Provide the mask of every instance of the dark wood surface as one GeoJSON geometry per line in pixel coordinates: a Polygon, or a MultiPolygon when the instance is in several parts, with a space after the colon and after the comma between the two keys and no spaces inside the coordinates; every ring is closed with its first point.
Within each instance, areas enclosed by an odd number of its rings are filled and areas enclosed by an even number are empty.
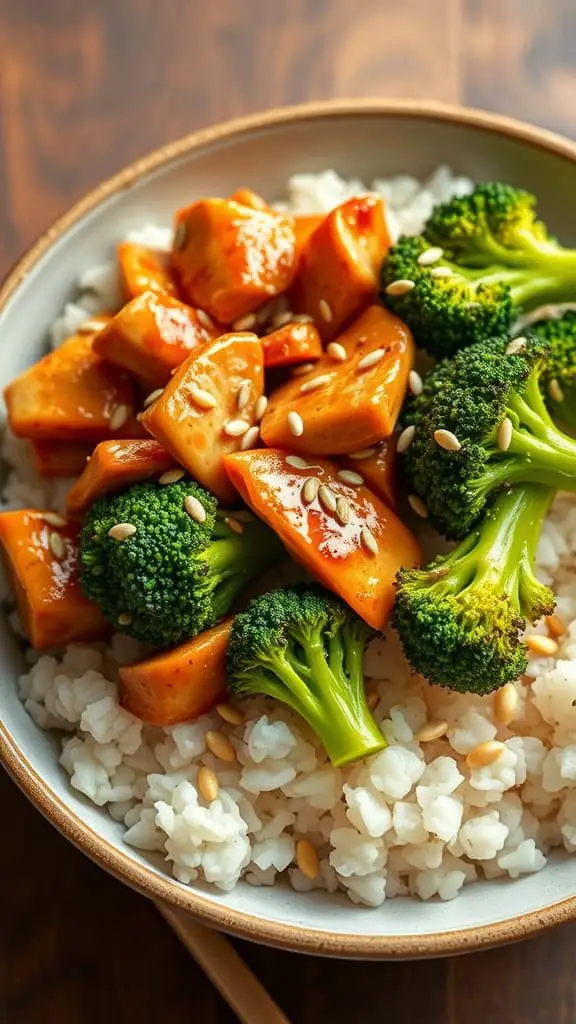
{"type": "MultiPolygon", "coordinates": [[[[569,0],[0,0],[0,275],[50,221],[88,188],[147,150],[202,125],[272,105],[330,96],[413,96],[465,102],[515,115],[576,135],[576,4],[569,0]]],[[[0,1018],[12,1024],[138,1024],[194,1022],[226,1024],[234,1019],[211,986],[162,921],[152,905],[96,868],[46,824],[4,775],[0,779],[3,827],[0,848],[0,1018]]],[[[378,964],[336,963],[238,944],[243,954],[295,1024],[384,1020],[407,1024],[572,1024],[576,1021],[576,928],[575,924],[507,949],[434,962],[378,964]]]]}

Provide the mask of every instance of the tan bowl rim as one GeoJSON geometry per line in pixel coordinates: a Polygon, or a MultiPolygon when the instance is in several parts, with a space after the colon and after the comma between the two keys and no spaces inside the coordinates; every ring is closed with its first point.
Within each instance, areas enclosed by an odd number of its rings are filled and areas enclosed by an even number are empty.
{"type": "MultiPolygon", "coordinates": [[[[0,760],[29,799],[66,837],[107,871],[148,897],[170,903],[192,913],[197,920],[239,937],[281,948],[320,955],[369,959],[420,958],[449,955],[519,940],[576,917],[576,895],[531,912],[507,920],[468,929],[398,937],[379,935],[337,934],[265,920],[230,908],[155,872],[114,847],[80,819],[50,788],[44,779],[25,758],[4,723],[0,721],[0,760]]],[[[242,117],[200,130],[150,152],[93,189],[47,229],[12,269],[0,290],[0,315],[25,277],[58,238],[103,201],[136,183],[139,179],[178,158],[218,141],[239,138],[257,129],[329,117],[352,115],[407,117],[452,123],[474,130],[484,130],[518,140],[576,163],[576,144],[552,132],[491,112],[430,101],[368,98],[328,100],[278,108],[242,117]]]]}

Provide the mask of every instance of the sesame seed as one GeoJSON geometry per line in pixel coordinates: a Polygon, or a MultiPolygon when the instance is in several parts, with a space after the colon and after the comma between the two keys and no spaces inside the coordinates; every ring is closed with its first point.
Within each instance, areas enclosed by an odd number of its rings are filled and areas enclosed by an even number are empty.
{"type": "Polygon", "coordinates": [[[520,353],[524,351],[526,347],[527,339],[524,337],[518,337],[509,342],[506,348],[505,353],[507,355],[512,355],[520,353]]]}
{"type": "Polygon", "coordinates": [[[565,623],[556,613],[545,618],[545,624],[550,636],[557,639],[564,636],[567,632],[567,628],[565,623]]]}
{"type": "Polygon", "coordinates": [[[318,491],[318,496],[320,503],[324,506],[325,510],[331,513],[335,513],[337,506],[337,499],[330,487],[325,484],[320,484],[318,491]]]}
{"type": "Polygon", "coordinates": [[[361,461],[370,458],[376,454],[376,447],[366,447],[368,448],[361,449],[351,453],[347,457],[355,461],[361,461]]]}
{"type": "Polygon", "coordinates": [[[512,438],[513,426],[512,422],[509,417],[505,417],[499,426],[496,437],[497,445],[500,451],[507,451],[510,446],[512,438]]]}
{"type": "Polygon", "coordinates": [[[368,369],[378,364],[383,358],[385,354],[385,349],[381,348],[371,352],[362,358],[357,365],[357,370],[362,371],[368,369]]]}
{"type": "Polygon", "coordinates": [[[251,330],[256,326],[257,320],[256,316],[252,313],[250,313],[239,318],[233,322],[232,327],[234,331],[242,332],[251,330]]]}
{"type": "Polygon", "coordinates": [[[58,513],[48,512],[42,514],[42,519],[49,525],[56,527],[61,527],[66,525],[66,519],[58,513]]]}
{"type": "Polygon", "coordinates": [[[326,352],[331,359],[337,362],[344,362],[347,358],[346,350],[343,345],[337,342],[332,342],[326,347],[326,352]]]}
{"type": "Polygon", "coordinates": [[[180,222],[177,227],[174,238],[174,248],[178,250],[182,249],[186,243],[188,235],[188,230],[185,222],[180,222]]]}
{"type": "Polygon", "coordinates": [[[373,533],[365,527],[361,530],[361,541],[364,547],[372,554],[377,554],[379,550],[377,541],[373,533]]]}
{"type": "Polygon", "coordinates": [[[432,720],[424,724],[416,734],[416,738],[418,742],[432,742],[443,737],[448,732],[448,722],[444,720],[432,720]]]}
{"type": "Polygon", "coordinates": [[[364,484],[364,478],[360,474],[353,471],[344,469],[346,470],[340,470],[337,474],[338,479],[343,482],[352,485],[357,485],[359,486],[364,484]]]}
{"type": "Polygon", "coordinates": [[[244,435],[250,427],[250,425],[247,421],[239,419],[232,419],[225,422],[223,427],[223,431],[227,436],[235,438],[244,435]]]}
{"type": "Polygon", "coordinates": [[[538,634],[532,634],[527,636],[525,641],[527,646],[531,653],[541,656],[553,656],[557,654],[559,646],[556,640],[551,637],[538,634]]]}
{"type": "Polygon", "coordinates": [[[258,422],[261,420],[265,413],[268,405],[268,400],[267,396],[263,395],[258,398],[255,407],[255,417],[258,422]]]}
{"type": "Polygon", "coordinates": [[[294,323],[302,324],[313,323],[314,319],[311,315],[304,313],[299,314],[295,314],[291,317],[294,323]]]}
{"type": "Polygon", "coordinates": [[[299,390],[302,395],[319,389],[331,381],[331,375],[327,374],[324,374],[305,382],[300,386],[299,390]]]}
{"type": "Polygon", "coordinates": [[[118,523],[108,530],[108,536],[112,539],[120,542],[125,540],[134,535],[137,531],[136,527],[132,524],[128,523],[118,523]]]}
{"type": "Polygon", "coordinates": [[[298,377],[303,376],[315,369],[315,363],[311,362],[307,362],[296,366],[292,371],[291,377],[298,377]]]}
{"type": "Polygon", "coordinates": [[[332,322],[333,316],[332,309],[326,300],[323,297],[319,302],[319,309],[320,315],[325,322],[328,323],[332,322]]]}
{"type": "Polygon", "coordinates": [[[167,485],[178,482],[180,480],[185,476],[185,470],[181,468],[175,468],[166,471],[160,475],[158,482],[162,485],[167,485]]]}
{"type": "Polygon", "coordinates": [[[466,762],[469,768],[473,769],[485,767],[495,762],[506,748],[504,744],[498,741],[492,740],[481,743],[469,752],[466,758],[466,762]]]}
{"type": "Polygon", "coordinates": [[[128,626],[132,624],[133,620],[133,616],[130,613],[124,612],[119,614],[117,620],[119,625],[124,626],[128,626]]]}
{"type": "Polygon", "coordinates": [[[113,431],[119,429],[125,424],[131,413],[130,407],[126,405],[117,405],[112,411],[109,421],[109,429],[113,431]]]}
{"type": "Polygon", "coordinates": [[[509,682],[496,692],[494,697],[493,708],[494,719],[498,724],[506,726],[510,724],[516,716],[519,708],[520,702],[518,693],[513,683],[509,682]]]}
{"type": "Polygon", "coordinates": [[[52,554],[58,561],[62,561],[66,554],[66,545],[61,535],[55,532],[51,532],[49,538],[49,544],[52,554]]]}
{"type": "Polygon", "coordinates": [[[411,445],[415,435],[415,425],[409,425],[399,435],[397,443],[397,452],[401,454],[407,451],[410,446],[411,445]]]}
{"type": "Polygon", "coordinates": [[[379,695],[377,691],[373,691],[367,695],[366,702],[369,710],[373,711],[376,707],[380,699],[379,695]]]}
{"type": "Polygon", "coordinates": [[[411,370],[408,379],[408,384],[410,392],[415,396],[419,396],[423,390],[423,382],[419,373],[415,370],[411,370]]]}
{"type": "Polygon", "coordinates": [[[565,397],[562,389],[559,382],[556,378],[552,378],[549,382],[548,387],[548,392],[551,399],[556,402],[561,403],[563,402],[565,397]]]}
{"type": "Polygon", "coordinates": [[[276,313],[273,317],[271,323],[274,330],[278,329],[284,326],[288,323],[293,320],[293,315],[292,311],[289,310],[276,313]]]}
{"type": "Polygon", "coordinates": [[[197,780],[197,786],[201,796],[210,803],[218,797],[219,787],[219,782],[216,773],[206,765],[202,765],[198,771],[197,780]]]}
{"type": "Polygon", "coordinates": [[[86,319],[77,329],[77,333],[83,335],[96,333],[101,331],[106,324],[101,320],[91,319],[86,319]]]}
{"type": "Polygon", "coordinates": [[[225,524],[236,534],[240,535],[244,532],[244,528],[243,524],[236,519],[232,517],[225,517],[224,520],[225,524]]]}
{"type": "Polygon", "coordinates": [[[223,720],[229,724],[237,726],[244,724],[244,716],[239,710],[228,703],[223,703],[216,706],[216,711],[223,720]]]}
{"type": "Polygon", "coordinates": [[[145,399],[143,403],[144,410],[146,409],[154,403],[163,393],[163,388],[158,388],[149,394],[145,399]]]}
{"type": "Polygon", "coordinates": [[[317,497],[320,485],[320,480],[316,477],[312,477],[307,479],[302,488],[301,493],[301,498],[305,504],[311,504],[317,497]]]}
{"type": "Polygon", "coordinates": [[[204,523],[206,519],[206,510],[200,501],[194,495],[188,495],[184,501],[184,508],[188,515],[195,521],[199,523],[204,523]]]}
{"type": "Polygon", "coordinates": [[[437,278],[442,278],[449,277],[453,276],[453,271],[449,267],[443,266],[438,267],[433,267],[430,272],[430,276],[437,278]]]}
{"type": "Polygon", "coordinates": [[[426,504],[420,497],[415,494],[408,494],[408,502],[414,512],[422,518],[428,518],[428,512],[426,504]]]}
{"type": "Polygon", "coordinates": [[[385,290],[387,294],[394,296],[399,296],[407,293],[415,287],[415,282],[408,279],[399,279],[389,284],[385,290]]]}
{"type": "Polygon", "coordinates": [[[214,323],[212,319],[206,311],[200,308],[196,309],[196,315],[197,319],[205,328],[210,329],[214,328],[214,323]]]}
{"type": "Polygon", "coordinates": [[[303,436],[304,431],[304,424],[301,416],[296,411],[292,410],[288,414],[287,420],[290,431],[295,437],[303,436]]]}
{"type": "Polygon", "coordinates": [[[344,497],[340,496],[337,500],[335,513],[337,518],[342,525],[346,525],[350,522],[351,514],[351,508],[348,502],[344,497]]]}
{"type": "Polygon", "coordinates": [[[445,429],[439,429],[434,432],[434,439],[439,446],[445,450],[455,452],[460,451],[462,447],[461,443],[453,432],[445,429]]]}
{"type": "Polygon", "coordinates": [[[444,252],[442,248],[434,246],[427,249],[420,254],[417,260],[418,264],[422,266],[429,266],[439,260],[443,256],[444,252]]]}
{"type": "Polygon", "coordinates": [[[209,409],[214,408],[217,404],[217,399],[208,391],[194,384],[190,384],[188,391],[192,401],[198,406],[203,409],[209,409]]]}
{"type": "Polygon", "coordinates": [[[288,455],[285,460],[286,464],[294,468],[301,469],[308,469],[308,463],[304,459],[299,456],[295,455],[288,455]]]}
{"type": "Polygon", "coordinates": [[[296,860],[297,866],[303,875],[307,878],[313,881],[318,876],[319,870],[319,856],[314,846],[307,839],[300,839],[296,845],[296,860]]]}
{"type": "Polygon", "coordinates": [[[237,396],[237,404],[239,411],[242,411],[250,401],[252,386],[250,379],[246,379],[241,382],[237,396]]]}
{"type": "Polygon", "coordinates": [[[240,446],[240,451],[246,451],[255,447],[259,441],[260,433],[258,426],[253,426],[247,430],[241,439],[240,446]]]}
{"type": "Polygon", "coordinates": [[[236,761],[236,752],[229,739],[221,732],[209,730],[205,735],[205,740],[207,748],[214,756],[223,761],[231,763],[236,761]]]}

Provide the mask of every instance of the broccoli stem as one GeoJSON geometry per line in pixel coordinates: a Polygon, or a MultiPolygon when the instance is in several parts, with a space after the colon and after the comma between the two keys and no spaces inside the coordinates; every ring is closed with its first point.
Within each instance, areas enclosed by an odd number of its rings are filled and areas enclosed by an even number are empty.
{"type": "MultiPolygon", "coordinates": [[[[534,263],[517,253],[502,249],[501,254],[503,265],[499,263],[487,266],[480,256],[476,266],[471,261],[464,265],[447,264],[454,272],[455,276],[459,275],[467,281],[488,286],[506,284],[509,288],[513,304],[520,309],[530,310],[542,304],[570,301],[574,299],[576,274],[576,253],[562,254],[563,260],[555,253],[546,259],[547,263],[543,265],[534,263]]],[[[493,255],[497,258],[499,254],[497,250],[493,255]]]]}
{"type": "Polygon", "coordinates": [[[212,590],[212,601],[215,617],[220,618],[228,612],[230,606],[249,580],[282,557],[284,550],[276,535],[268,530],[263,530],[261,522],[243,523],[244,530],[239,535],[222,522],[218,522],[214,531],[217,538],[206,550],[202,556],[209,570],[212,590]]]}

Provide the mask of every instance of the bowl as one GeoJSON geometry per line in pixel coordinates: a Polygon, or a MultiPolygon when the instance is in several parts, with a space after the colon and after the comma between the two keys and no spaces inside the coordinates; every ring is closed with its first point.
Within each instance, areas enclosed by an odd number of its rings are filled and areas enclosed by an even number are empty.
{"type": "MultiPolygon", "coordinates": [[[[4,384],[42,354],[46,344],[46,328],[70,296],[79,269],[106,259],[114,242],[131,229],[149,221],[168,222],[175,208],[205,194],[225,195],[245,184],[271,199],[280,197],[289,174],[333,167],[346,177],[372,178],[402,172],[424,176],[442,162],[476,179],[502,179],[525,187],[538,194],[542,214],[553,230],[560,227],[565,243],[576,245],[576,206],[565,202],[576,190],[576,145],[551,133],[491,114],[433,103],[363,100],[318,103],[258,114],[196,133],[144,157],[92,191],[49,229],[10,273],[0,293],[0,384],[4,384]]],[[[66,774],[58,767],[55,738],[37,728],[18,699],[15,683],[22,655],[6,621],[0,623],[1,757],[10,774],[39,810],[69,839],[104,868],[148,897],[180,906],[205,923],[238,936],[287,949],[334,956],[372,959],[428,957],[453,953],[515,940],[576,916],[574,866],[566,856],[553,856],[544,871],[513,882],[492,881],[466,888],[456,901],[426,903],[396,898],[377,910],[354,906],[347,899],[319,893],[300,894],[284,886],[257,889],[243,882],[230,893],[177,883],[166,873],[163,863],[123,844],[121,826],[71,788],[66,774]]]]}

